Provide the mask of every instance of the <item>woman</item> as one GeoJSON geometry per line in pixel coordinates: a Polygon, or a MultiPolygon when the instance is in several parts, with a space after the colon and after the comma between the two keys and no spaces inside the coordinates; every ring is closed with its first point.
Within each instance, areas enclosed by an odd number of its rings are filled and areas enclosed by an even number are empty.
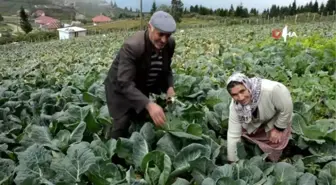
{"type": "Polygon", "coordinates": [[[229,78],[227,84],[227,89],[233,99],[232,100],[230,106],[229,123],[227,137],[228,145],[227,149],[229,162],[234,162],[238,160],[237,153],[237,142],[240,142],[241,136],[242,136],[251,142],[257,144],[263,152],[268,153],[268,158],[272,161],[278,161],[291,136],[291,126],[293,107],[292,99],[289,90],[282,84],[278,82],[259,78],[249,78],[243,74],[239,73],[235,73],[229,78]]]}

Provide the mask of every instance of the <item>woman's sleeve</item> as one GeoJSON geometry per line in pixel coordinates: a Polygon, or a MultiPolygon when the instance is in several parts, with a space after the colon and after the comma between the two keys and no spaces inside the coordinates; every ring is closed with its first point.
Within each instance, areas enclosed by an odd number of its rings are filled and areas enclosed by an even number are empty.
{"type": "Polygon", "coordinates": [[[239,122],[237,114],[233,106],[232,107],[233,102],[231,102],[230,109],[229,118],[229,122],[227,136],[227,157],[229,161],[234,162],[238,160],[237,153],[237,143],[240,142],[241,138],[242,130],[241,124],[239,122]]]}
{"type": "Polygon", "coordinates": [[[292,120],[293,108],[293,104],[290,92],[287,87],[280,83],[274,87],[272,91],[272,96],[271,100],[275,107],[276,111],[280,112],[279,113],[277,118],[275,121],[274,126],[281,129],[286,129],[288,125],[292,120]]]}

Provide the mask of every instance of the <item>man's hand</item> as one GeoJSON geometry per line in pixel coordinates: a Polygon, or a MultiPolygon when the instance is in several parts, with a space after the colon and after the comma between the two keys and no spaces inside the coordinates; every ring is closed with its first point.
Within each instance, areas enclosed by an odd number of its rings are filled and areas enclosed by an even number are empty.
{"type": "Polygon", "coordinates": [[[277,144],[281,142],[283,135],[283,133],[282,132],[277,130],[278,129],[273,128],[270,132],[270,138],[269,138],[272,143],[277,144]]]}
{"type": "Polygon", "coordinates": [[[175,92],[173,88],[174,87],[169,87],[166,94],[166,99],[167,103],[171,103],[172,96],[173,98],[175,96],[175,92]]]}
{"type": "Polygon", "coordinates": [[[173,88],[174,87],[169,87],[166,94],[167,94],[167,98],[171,98],[171,97],[175,96],[175,92],[173,88]]]}
{"type": "Polygon", "coordinates": [[[165,122],[166,120],[164,112],[162,108],[158,105],[155,103],[151,102],[147,104],[146,108],[148,111],[150,115],[156,126],[162,126],[165,122]]]}
{"type": "Polygon", "coordinates": [[[228,164],[235,164],[237,162],[233,161],[228,161],[228,164]]]}

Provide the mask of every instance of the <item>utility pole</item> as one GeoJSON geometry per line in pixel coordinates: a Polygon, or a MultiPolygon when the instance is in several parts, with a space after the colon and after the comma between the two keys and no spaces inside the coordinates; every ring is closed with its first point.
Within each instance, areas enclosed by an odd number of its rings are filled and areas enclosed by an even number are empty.
{"type": "Polygon", "coordinates": [[[142,0],[140,0],[140,30],[144,29],[143,28],[143,22],[142,9],[142,0]]]}

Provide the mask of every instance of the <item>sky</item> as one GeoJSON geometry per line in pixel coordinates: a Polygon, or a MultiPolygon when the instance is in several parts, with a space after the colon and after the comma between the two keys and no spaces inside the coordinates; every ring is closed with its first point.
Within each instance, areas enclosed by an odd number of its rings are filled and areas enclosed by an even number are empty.
{"type": "MultiPolygon", "coordinates": [[[[234,7],[235,7],[241,3],[243,4],[243,6],[249,8],[247,9],[256,8],[261,11],[265,9],[266,8],[270,8],[272,4],[280,5],[287,5],[291,4],[294,0],[182,0],[185,6],[189,8],[192,5],[196,5],[196,4],[215,9],[218,8],[224,8],[229,9],[232,3],[234,7]]],[[[132,9],[135,9],[140,7],[140,0],[112,0],[117,2],[118,7],[132,7],[132,9]]],[[[142,0],[143,2],[143,11],[150,11],[152,4],[154,0],[142,0]]],[[[158,5],[163,4],[167,4],[168,6],[171,2],[171,0],[155,0],[157,4],[158,5]]],[[[308,3],[312,0],[296,0],[297,5],[305,5],[308,1],[308,3]]],[[[324,4],[328,1],[326,0],[317,0],[319,4],[323,2],[324,4]]],[[[315,2],[315,0],[311,1],[315,2]]]]}

